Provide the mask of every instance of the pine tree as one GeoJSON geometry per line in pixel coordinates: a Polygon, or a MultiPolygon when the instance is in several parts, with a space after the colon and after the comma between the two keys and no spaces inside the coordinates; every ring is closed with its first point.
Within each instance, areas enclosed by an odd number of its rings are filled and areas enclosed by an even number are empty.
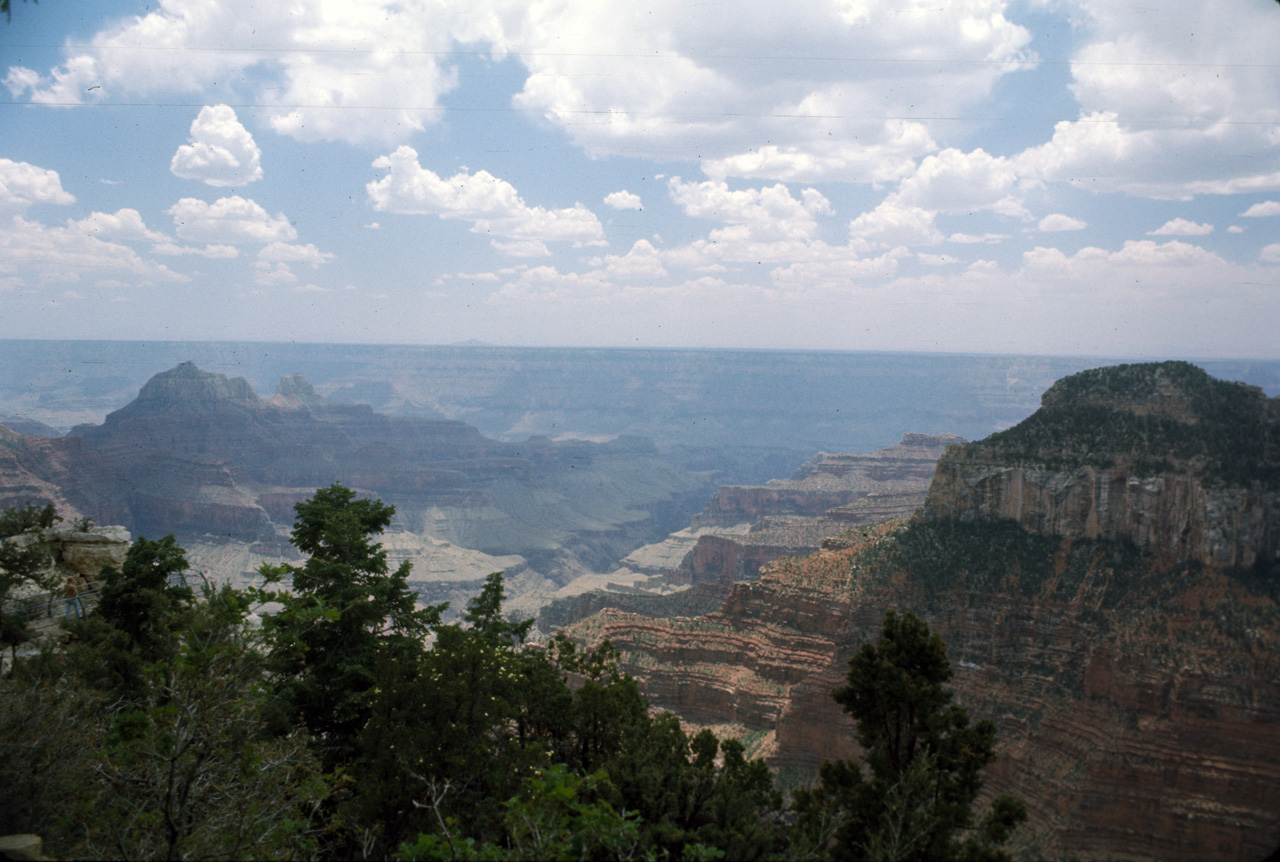
{"type": "Polygon", "coordinates": [[[994,760],[995,724],[985,719],[972,724],[965,709],[951,703],[953,694],[944,687],[953,674],[942,639],[910,611],[900,616],[892,610],[886,613],[880,639],[864,644],[851,660],[846,683],[831,694],[854,719],[868,774],[863,773],[861,764],[841,760],[823,764],[819,787],[797,793],[801,837],[814,848],[828,850],[837,858],[920,860],[1006,858],[999,847],[1027,816],[1025,805],[1012,797],[1000,796],[980,822],[976,822],[972,807],[981,789],[983,768],[994,760]]]}
{"type": "Polygon", "coordinates": [[[353,490],[335,483],[295,506],[297,517],[291,536],[294,546],[310,557],[301,567],[264,565],[259,571],[268,586],[289,577],[293,591],[257,591],[257,600],[279,602],[283,609],[264,618],[264,626],[272,638],[272,668],[279,676],[282,707],[275,718],[281,733],[303,723],[318,741],[326,770],[350,761],[356,751],[358,738],[371,713],[370,692],[377,677],[380,658],[392,654],[411,656],[421,654],[423,640],[444,606],[416,609],[416,594],[406,585],[411,566],[407,561],[390,573],[385,552],[375,538],[390,524],[395,508],[378,500],[358,499],[353,490]]]}

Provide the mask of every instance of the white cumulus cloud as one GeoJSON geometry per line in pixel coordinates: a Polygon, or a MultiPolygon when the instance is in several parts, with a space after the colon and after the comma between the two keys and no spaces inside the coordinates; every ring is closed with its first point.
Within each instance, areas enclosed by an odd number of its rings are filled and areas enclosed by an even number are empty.
{"type": "Polygon", "coordinates": [[[443,218],[472,222],[472,232],[526,242],[567,241],[582,244],[603,243],[603,228],[595,214],[579,203],[570,208],[550,209],[526,204],[511,184],[482,170],[472,174],[461,172],[445,180],[419,164],[417,151],[402,145],[394,152],[375,160],[372,166],[388,170],[387,176],[366,185],[366,190],[376,210],[404,214],[433,214],[443,218]]]}
{"type": "Polygon", "coordinates": [[[237,196],[218,199],[212,205],[194,198],[183,198],[167,211],[173,218],[177,235],[185,240],[217,244],[262,243],[284,242],[296,239],[297,232],[281,212],[272,217],[257,202],[237,196]]]}
{"type": "Polygon", "coordinates": [[[1025,218],[1029,216],[1017,198],[1018,178],[1015,163],[1003,157],[992,156],[980,148],[968,153],[950,148],[937,154],[926,157],[912,175],[903,180],[893,198],[898,203],[942,212],[955,213],[988,210],[1007,215],[1025,218]]]}
{"type": "Polygon", "coordinates": [[[26,162],[16,162],[6,158],[0,158],[0,212],[21,212],[34,203],[47,203],[67,205],[75,203],[75,197],[62,188],[59,175],[56,171],[44,169],[26,162]]]}
{"type": "Polygon", "coordinates": [[[815,215],[828,215],[833,212],[829,201],[813,188],[803,190],[800,199],[793,197],[786,185],[778,184],[768,187],[731,190],[725,181],[683,182],[680,177],[672,177],[668,182],[669,196],[689,216],[719,221],[731,225],[740,226],[745,230],[713,232],[713,236],[748,238],[755,241],[808,239],[815,234],[817,227],[815,215]]]}
{"type": "Polygon", "coordinates": [[[267,262],[302,263],[309,264],[314,268],[336,257],[333,253],[320,251],[314,244],[297,245],[276,241],[262,248],[257,255],[259,260],[267,262]]]}
{"type": "Polygon", "coordinates": [[[1262,217],[1280,215],[1280,202],[1268,200],[1251,206],[1246,211],[1239,214],[1242,217],[1262,217]]]}
{"type": "Polygon", "coordinates": [[[1280,189],[1280,138],[1275,132],[1280,94],[1280,78],[1273,74],[1268,61],[1280,39],[1280,18],[1273,5],[1240,0],[1209,4],[1189,0],[1171,0],[1154,16],[1105,0],[1072,0],[1070,12],[1079,46],[1071,58],[1072,92],[1081,109],[1078,118],[1057,122],[1051,141],[1025,151],[1017,160],[1026,176],[1046,181],[1066,181],[1095,192],[1120,192],[1150,198],[1188,200],[1200,194],[1229,194],[1280,189]]]}
{"type": "Polygon", "coordinates": [[[0,277],[12,276],[22,283],[56,283],[77,282],[85,275],[99,282],[108,272],[127,276],[133,284],[153,284],[159,282],[185,282],[187,277],[143,257],[126,245],[101,239],[89,231],[80,230],[77,226],[51,227],[16,217],[0,234],[0,277]]]}
{"type": "Polygon", "coordinates": [[[511,257],[531,258],[538,257],[551,257],[551,252],[544,242],[537,240],[519,240],[505,241],[494,239],[490,241],[492,247],[504,254],[511,257]]]}
{"type": "Polygon", "coordinates": [[[735,6],[731,26],[709,7],[664,0],[642,6],[570,0],[550,4],[484,0],[455,5],[434,0],[233,4],[197,0],[163,0],[63,49],[64,61],[46,74],[14,66],[5,82],[34,101],[76,103],[106,95],[203,94],[212,81],[236,90],[234,98],[264,106],[268,122],[279,133],[302,139],[400,144],[444,115],[443,96],[459,86],[458,47],[522,65],[524,80],[513,106],[557,127],[590,154],[702,160],[712,177],[740,176],[789,181],[890,181],[905,175],[920,157],[936,149],[926,123],[901,116],[948,116],[989,96],[998,81],[1034,64],[1030,30],[1010,20],[1001,0],[957,0],[940,6],[927,0],[861,0],[849,3],[800,4],[784,11],[768,0],[744,0],[735,6]],[[899,58],[890,63],[804,62],[797,58],[899,58]],[[948,64],[940,78],[935,60],[948,64]]]}
{"type": "Polygon", "coordinates": [[[625,190],[621,190],[606,195],[603,200],[605,204],[615,209],[622,210],[642,210],[642,204],[640,196],[625,190]]]}
{"type": "Polygon", "coordinates": [[[507,40],[530,73],[515,104],[559,125],[589,154],[700,160],[711,178],[742,177],[807,182],[835,179],[861,182],[894,180],[909,172],[917,158],[936,149],[926,124],[902,117],[953,116],[958,108],[986,97],[998,80],[1034,60],[1027,50],[1032,34],[1005,17],[1003,4],[989,0],[964,0],[938,5],[919,0],[861,0],[855,3],[793,4],[785,9],[764,0],[742,0],[729,19],[708,7],[666,0],[641,6],[572,0],[555,4],[530,4],[507,40]],[[802,58],[888,57],[905,59],[898,63],[802,62],[802,58]],[[969,61],[949,65],[946,76],[938,76],[932,58],[969,61]]]}
{"type": "Polygon", "coordinates": [[[1055,213],[1047,216],[1039,222],[1038,229],[1043,232],[1071,231],[1084,229],[1088,225],[1084,221],[1059,213],[1055,213]]]}
{"type": "Polygon", "coordinates": [[[1211,234],[1214,230],[1213,225],[1206,223],[1200,224],[1181,218],[1176,218],[1167,222],[1159,228],[1148,232],[1147,235],[1154,236],[1201,236],[1211,234]]]}
{"type": "Polygon", "coordinates": [[[662,263],[657,249],[647,240],[642,239],[635,242],[627,255],[608,255],[596,265],[602,265],[607,277],[625,280],[636,279],[652,279],[665,278],[668,274],[662,263]]]}
{"type": "Polygon", "coordinates": [[[1268,263],[1280,263],[1280,243],[1274,243],[1266,246],[1262,249],[1259,255],[1259,260],[1268,263]]]}
{"type": "Polygon", "coordinates": [[[936,212],[916,206],[910,206],[886,200],[870,212],[864,213],[853,220],[849,227],[851,237],[858,238],[876,245],[887,247],[929,245],[940,243],[944,239],[936,224],[936,212]]]}
{"type": "Polygon", "coordinates": [[[181,178],[199,180],[216,187],[236,186],[248,184],[262,178],[263,173],[260,162],[261,152],[249,131],[240,123],[234,110],[225,104],[203,107],[190,128],[189,144],[180,146],[172,158],[170,168],[172,173],[181,178]]]}
{"type": "Polygon", "coordinates": [[[112,214],[93,212],[87,217],[77,221],[68,220],[68,227],[97,237],[101,239],[140,240],[155,242],[165,242],[169,239],[162,233],[148,229],[137,210],[130,208],[123,208],[112,214]]]}
{"type": "Polygon", "coordinates": [[[115,92],[148,96],[164,93],[203,93],[211,81],[238,82],[239,97],[266,107],[268,121],[277,132],[305,140],[341,140],[353,143],[401,141],[439,117],[439,97],[457,86],[457,75],[446,53],[458,43],[494,38],[504,16],[497,8],[487,15],[468,4],[450,8],[434,3],[335,3],[307,0],[294,3],[233,4],[194,0],[165,0],[144,14],[126,17],[78,45],[64,49],[65,61],[46,76],[11,69],[6,81],[11,90],[30,91],[32,102],[74,104],[115,92]],[[280,50],[256,50],[264,38],[280,50]]]}
{"type": "Polygon", "coordinates": [[[233,246],[222,244],[207,244],[203,248],[192,246],[185,246],[170,242],[161,242],[152,247],[152,253],[168,256],[199,256],[211,259],[233,259],[239,256],[239,250],[233,246]]]}
{"type": "Polygon", "coordinates": [[[286,262],[272,262],[260,260],[254,263],[255,281],[258,285],[270,287],[296,284],[299,280],[286,262]]]}

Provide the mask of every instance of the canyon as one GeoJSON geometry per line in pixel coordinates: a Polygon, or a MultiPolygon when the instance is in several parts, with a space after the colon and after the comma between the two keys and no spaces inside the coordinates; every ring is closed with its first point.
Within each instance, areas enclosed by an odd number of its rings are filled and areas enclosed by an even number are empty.
{"type": "Polygon", "coordinates": [[[713,489],[707,477],[672,465],[647,440],[625,436],[602,442],[531,437],[519,442],[493,441],[468,424],[450,419],[381,415],[367,405],[331,403],[298,374],[284,375],[272,396],[262,399],[244,379],[207,372],[188,361],[150,378],[132,402],[109,414],[101,424],[76,425],[67,436],[49,439],[0,430],[0,499],[16,504],[32,500],[55,502],[64,517],[83,516],[153,538],[172,532],[188,550],[193,565],[215,579],[251,580],[258,564],[292,558],[288,537],[295,503],[335,480],[396,505],[398,518],[385,538],[391,557],[414,563],[415,588],[428,603],[467,594],[487,573],[505,568],[517,593],[553,589],[584,573],[608,568],[627,552],[680,526],[713,489]]]}
{"type": "Polygon", "coordinates": [[[820,548],[825,537],[858,524],[868,524],[912,513],[922,504],[936,463],[948,446],[964,441],[956,435],[905,434],[898,444],[868,454],[820,453],[801,466],[790,479],[773,479],[759,485],[721,485],[687,527],[627,555],[602,590],[594,578],[584,578],[562,587],[539,612],[539,629],[546,634],[604,608],[638,611],[650,616],[689,616],[712,611],[721,604],[736,582],[754,579],[763,566],[784,556],[802,556],[820,548]]]}
{"type": "Polygon", "coordinates": [[[582,643],[610,639],[650,700],[692,724],[734,732],[775,767],[784,782],[810,781],[826,759],[858,756],[851,723],[830,698],[858,645],[877,636],[885,609],[915,610],[945,639],[956,675],[951,684],[960,705],[998,724],[998,761],[988,768],[984,799],[1007,791],[1026,801],[1032,818],[1015,836],[1018,854],[1028,858],[1133,859],[1262,859],[1280,847],[1280,657],[1280,575],[1275,540],[1280,403],[1253,387],[1219,381],[1182,362],[1094,370],[1065,378],[1045,392],[1042,409],[1018,426],[978,442],[950,447],[939,462],[924,505],[914,517],[841,531],[810,556],[781,558],[765,566],[757,580],[735,584],[717,611],[665,619],[608,608],[567,628],[582,643]]]}
{"type": "MultiPolygon", "coordinates": [[[[116,403],[136,370],[91,366],[65,409],[55,407],[65,379],[46,373],[46,395],[0,386],[0,406],[26,434],[0,425],[0,506],[50,500],[64,517],[122,525],[135,535],[177,534],[195,568],[219,579],[251,580],[258,564],[297,559],[287,541],[294,503],[335,480],[397,505],[397,518],[383,538],[392,566],[408,559],[420,599],[463,606],[490,571],[506,570],[510,610],[588,644],[609,638],[654,705],[743,740],[750,753],[766,757],[785,785],[809,781],[827,758],[858,756],[851,723],[830,698],[858,645],[877,636],[885,609],[913,609],[947,640],[958,702],[999,726],[999,760],[988,769],[984,800],[1006,791],[1026,800],[1032,819],[1014,838],[1024,858],[1141,859],[1260,859],[1280,847],[1280,729],[1280,401],[1254,386],[1224,382],[1182,362],[1081,369],[1064,360],[940,362],[891,357],[842,382],[835,359],[738,353],[711,364],[695,352],[646,352],[630,361],[670,377],[658,385],[605,350],[582,381],[517,351],[438,348],[429,359],[458,376],[415,377],[422,351],[375,360],[355,349],[299,348],[316,362],[321,386],[289,369],[266,398],[249,382],[184,362],[144,380],[132,398],[116,403]],[[795,383],[776,412],[750,408],[753,386],[783,390],[795,383]],[[881,405],[912,397],[908,380],[936,400],[885,419],[881,405]],[[958,395],[941,391],[967,374],[982,379],[958,395]],[[732,381],[744,369],[760,371],[768,385],[732,381]]],[[[1276,391],[1276,370],[1245,365],[1251,376],[1276,391]]]]}

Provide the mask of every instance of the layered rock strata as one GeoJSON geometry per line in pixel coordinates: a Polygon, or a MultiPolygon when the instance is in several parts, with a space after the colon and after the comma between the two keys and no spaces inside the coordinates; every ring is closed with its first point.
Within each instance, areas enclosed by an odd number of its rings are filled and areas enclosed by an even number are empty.
{"type": "Polygon", "coordinates": [[[1256,390],[1216,381],[1181,362],[1092,371],[1054,385],[1041,412],[1009,432],[947,452],[921,515],[885,535],[863,528],[842,533],[813,555],[772,562],[755,582],[736,585],[720,610],[696,619],[655,620],[614,612],[580,621],[570,632],[583,640],[611,639],[652,700],[693,721],[774,733],[771,762],[793,781],[811,775],[824,759],[856,755],[851,723],[829,697],[858,645],[877,636],[885,608],[914,609],[945,639],[956,674],[951,686],[974,717],[991,717],[999,725],[998,760],[988,771],[985,798],[1008,791],[1026,800],[1032,821],[1017,834],[1018,852],[1030,858],[1129,859],[1262,859],[1280,845],[1280,623],[1280,573],[1273,542],[1277,523],[1270,502],[1277,491],[1276,404],[1256,390]]]}
{"type": "Polygon", "coordinates": [[[656,616],[689,615],[709,612],[720,606],[736,581],[755,579],[761,567],[781,557],[801,555],[815,551],[828,536],[857,524],[866,524],[911,514],[923,503],[934,463],[949,445],[963,441],[955,435],[928,435],[907,433],[899,444],[865,455],[819,453],[787,480],[772,480],[763,486],[722,486],[686,529],[671,534],[664,542],[637,550],[622,561],[626,572],[650,575],[664,591],[669,585],[693,585],[693,589],[682,595],[642,594],[613,587],[553,599],[539,614],[539,628],[547,633],[606,607],[656,616]]]}
{"type": "MultiPolygon", "coordinates": [[[[757,522],[768,516],[791,515],[820,517],[839,507],[850,520],[859,510],[857,503],[871,497],[877,498],[866,511],[874,511],[877,505],[909,505],[908,499],[928,488],[937,461],[947,446],[963,442],[962,438],[950,434],[934,435],[907,433],[899,444],[868,454],[820,454],[800,468],[791,479],[770,481],[760,486],[722,486],[693,521],[694,526],[727,525],[745,522],[757,522]]],[[[917,507],[923,497],[915,497],[917,507]]]]}

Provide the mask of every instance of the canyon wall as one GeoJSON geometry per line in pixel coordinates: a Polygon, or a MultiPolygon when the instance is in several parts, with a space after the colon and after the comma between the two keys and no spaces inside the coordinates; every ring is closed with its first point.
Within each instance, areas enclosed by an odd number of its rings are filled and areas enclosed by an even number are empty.
{"type": "Polygon", "coordinates": [[[1026,800],[1032,820],[1015,835],[1018,853],[1027,858],[1132,859],[1263,859],[1280,842],[1280,565],[1276,564],[1277,405],[1258,390],[1213,380],[1180,362],[1089,372],[1057,383],[1025,426],[949,451],[940,463],[922,513],[907,522],[846,531],[809,556],[771,562],[755,582],[736,584],[720,609],[698,618],[659,620],[614,611],[579,621],[569,632],[587,642],[609,637],[653,701],[698,724],[735,725],[770,737],[760,749],[787,781],[808,780],[825,759],[857,755],[852,724],[830,698],[858,645],[877,636],[885,609],[913,609],[944,637],[956,675],[951,686],[972,715],[997,721],[999,760],[988,769],[984,799],[1008,791],[1026,800]]]}
{"type": "Polygon", "coordinates": [[[1013,466],[994,463],[980,453],[958,449],[941,460],[928,499],[937,511],[964,517],[999,517],[1017,520],[1029,530],[1045,535],[1126,540],[1172,559],[1192,559],[1208,566],[1252,566],[1260,559],[1274,560],[1280,550],[1280,492],[1262,487],[1212,487],[1193,474],[1144,475],[1142,468],[1123,463],[1105,468],[1086,464],[1071,467],[1013,466]]]}
{"type": "Polygon", "coordinates": [[[690,615],[712,611],[722,603],[735,581],[755,579],[761,567],[783,556],[798,556],[817,550],[829,535],[854,526],[912,514],[923,502],[936,460],[949,446],[964,441],[955,435],[906,433],[900,443],[869,454],[817,454],[798,469],[791,478],[754,486],[721,486],[687,528],[674,533],[661,543],[638,549],[623,559],[623,571],[651,577],[661,592],[674,585],[693,585],[686,595],[655,595],[652,583],[647,594],[635,589],[621,590],[617,586],[553,599],[539,614],[539,628],[547,633],[607,607],[656,616],[690,615]]]}

